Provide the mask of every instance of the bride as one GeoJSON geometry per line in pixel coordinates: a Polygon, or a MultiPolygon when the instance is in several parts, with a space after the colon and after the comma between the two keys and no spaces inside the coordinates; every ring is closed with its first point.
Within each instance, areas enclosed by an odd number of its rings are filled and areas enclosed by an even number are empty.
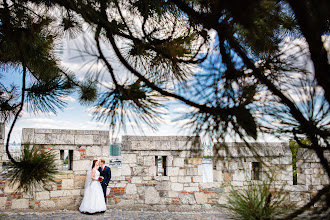
{"type": "Polygon", "coordinates": [[[85,188],[84,197],[81,204],[79,208],[79,211],[83,213],[88,213],[92,214],[93,213],[102,212],[106,211],[106,204],[104,198],[103,191],[100,183],[102,180],[102,176],[100,179],[100,172],[98,171],[99,161],[97,160],[93,160],[91,168],[88,170],[85,183],[85,188]]]}

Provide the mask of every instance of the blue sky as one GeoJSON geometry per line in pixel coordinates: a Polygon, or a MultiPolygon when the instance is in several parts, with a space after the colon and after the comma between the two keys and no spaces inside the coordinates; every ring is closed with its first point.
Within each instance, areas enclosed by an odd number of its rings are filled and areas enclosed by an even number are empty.
{"type": "MultiPolygon", "coordinates": [[[[76,93],[74,93],[69,96],[62,98],[67,102],[67,106],[63,110],[58,110],[56,115],[52,113],[30,113],[23,109],[22,117],[17,122],[12,133],[11,142],[20,142],[21,136],[22,128],[40,128],[63,129],[94,130],[109,130],[109,125],[106,123],[98,122],[93,119],[91,108],[93,106],[83,106],[79,104],[76,93]]],[[[188,108],[174,100],[171,99],[166,102],[166,109],[163,109],[166,113],[163,118],[163,122],[159,126],[157,131],[150,129],[145,123],[138,127],[132,123],[126,126],[126,131],[122,129],[114,134],[116,135],[110,138],[119,138],[123,135],[189,135],[189,133],[182,131],[181,126],[184,122],[176,122],[172,121],[176,118],[177,113],[181,113],[188,110],[188,108]]],[[[81,39],[77,39],[75,40],[69,40],[63,43],[62,53],[60,55],[62,60],[61,65],[74,72],[79,79],[83,79],[91,66],[85,65],[84,64],[89,58],[81,58],[75,49],[81,39]]],[[[14,83],[20,86],[21,78],[21,73],[17,70],[7,69],[5,70],[1,70],[3,77],[1,80],[7,86],[14,83]]],[[[110,78],[105,75],[103,77],[104,82],[108,82],[110,78]]],[[[6,126],[6,133],[9,130],[10,122],[6,126]]],[[[122,69],[121,65],[115,66],[117,70],[122,69]]],[[[95,65],[91,68],[95,70],[95,65]]]]}
{"type": "MultiPolygon", "coordinates": [[[[94,130],[109,130],[109,125],[105,123],[94,121],[90,110],[91,106],[82,106],[78,103],[76,94],[73,94],[64,98],[68,104],[62,111],[60,109],[55,116],[55,114],[44,114],[46,113],[35,114],[24,111],[22,116],[17,122],[12,135],[12,141],[20,142],[22,128],[40,128],[63,129],[94,130]]],[[[163,136],[172,135],[189,135],[190,133],[186,130],[181,129],[185,121],[174,121],[179,115],[179,113],[189,112],[190,108],[172,99],[165,102],[166,109],[162,110],[167,113],[163,116],[163,121],[160,125],[157,131],[152,131],[145,123],[138,127],[134,124],[128,125],[126,132],[122,129],[110,138],[121,138],[122,135],[159,135],[163,136]],[[131,125],[135,128],[133,130],[131,125]]],[[[61,57],[61,65],[69,69],[76,74],[77,78],[81,79],[85,77],[86,73],[95,71],[101,66],[93,64],[91,70],[89,65],[83,65],[87,61],[88,63],[88,57],[82,58],[76,49],[82,45],[82,38],[78,38],[74,40],[66,40],[62,45],[60,57],[61,57]]],[[[3,71],[4,78],[1,79],[6,86],[12,83],[20,84],[20,78],[17,72],[7,69],[6,72],[3,71]]],[[[268,135],[257,141],[278,141],[278,140],[268,135]]],[[[119,63],[115,63],[114,69],[122,71],[125,77],[125,71],[119,63]]],[[[109,82],[110,80],[109,76],[104,75],[102,79],[105,83],[109,82]]],[[[111,58],[113,56],[109,49],[109,54],[105,55],[111,58]]],[[[10,124],[6,124],[6,131],[8,131],[10,124]]],[[[233,141],[229,139],[226,141],[233,141]]]]}
{"type": "MultiPolygon", "coordinates": [[[[92,118],[91,106],[83,106],[79,104],[76,93],[74,93],[69,96],[62,98],[67,102],[67,106],[63,110],[58,110],[56,115],[52,113],[30,113],[26,111],[26,107],[23,111],[22,117],[17,121],[12,134],[11,142],[20,142],[22,128],[40,128],[63,129],[94,130],[109,130],[109,125],[106,123],[98,122],[92,118]]],[[[122,135],[167,135],[189,135],[189,133],[182,131],[181,126],[183,122],[177,122],[171,121],[176,118],[175,114],[184,112],[188,108],[174,100],[171,99],[166,102],[166,109],[161,110],[167,113],[163,116],[163,121],[160,125],[157,131],[150,129],[145,123],[138,127],[133,123],[126,125],[126,131],[122,129],[116,132],[112,138],[121,138],[122,135]]],[[[90,70],[90,57],[81,57],[79,52],[76,48],[82,45],[82,38],[78,38],[74,40],[68,40],[68,39],[61,44],[61,53],[57,55],[61,57],[61,66],[67,68],[71,71],[74,72],[78,79],[83,79],[86,75],[86,73],[95,71],[99,66],[94,64],[90,70]],[[84,65],[87,61],[88,65],[84,65]]],[[[0,80],[7,86],[13,83],[20,85],[21,77],[19,70],[6,69],[2,71],[3,78],[0,80]]],[[[110,79],[105,73],[102,79],[104,83],[109,83],[110,79]]],[[[114,66],[115,70],[119,70],[123,69],[119,64],[114,66]]],[[[9,130],[10,122],[6,126],[6,133],[9,130]]]]}

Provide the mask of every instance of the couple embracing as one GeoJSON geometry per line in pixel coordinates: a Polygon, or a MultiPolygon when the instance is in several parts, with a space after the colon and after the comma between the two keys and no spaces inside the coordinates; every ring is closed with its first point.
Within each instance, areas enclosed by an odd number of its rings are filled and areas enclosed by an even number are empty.
{"type": "Polygon", "coordinates": [[[92,164],[87,173],[85,184],[85,190],[84,197],[81,204],[79,208],[80,212],[93,214],[92,213],[102,212],[106,211],[106,192],[108,184],[111,178],[111,171],[109,167],[105,165],[105,160],[101,159],[100,161],[96,160],[93,160],[92,164]]]}

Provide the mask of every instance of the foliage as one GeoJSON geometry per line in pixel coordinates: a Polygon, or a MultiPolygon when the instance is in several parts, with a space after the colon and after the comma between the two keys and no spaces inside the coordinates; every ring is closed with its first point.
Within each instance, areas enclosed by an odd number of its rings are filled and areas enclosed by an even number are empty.
{"type": "MultiPolygon", "coordinates": [[[[297,183],[297,173],[296,158],[298,151],[300,147],[300,146],[297,142],[291,139],[289,141],[289,145],[292,155],[292,159],[293,175],[293,185],[296,185],[297,183]]],[[[308,139],[304,139],[300,141],[306,145],[310,145],[310,141],[308,139]]]]}
{"type": "Polygon", "coordinates": [[[10,162],[7,166],[7,171],[8,171],[5,175],[5,177],[9,182],[12,187],[18,184],[17,191],[30,192],[30,193],[39,188],[43,188],[50,182],[54,182],[54,175],[58,172],[55,161],[55,155],[50,151],[46,151],[39,146],[35,145],[31,148],[29,144],[25,144],[22,150],[22,154],[17,163],[10,162]]]}
{"type": "Polygon", "coordinates": [[[224,207],[230,210],[234,213],[232,217],[234,219],[254,220],[271,219],[275,219],[279,218],[288,213],[292,210],[294,204],[289,204],[287,196],[283,192],[282,190],[278,190],[272,189],[273,184],[271,180],[260,183],[253,182],[245,188],[240,187],[238,188],[232,187],[230,193],[227,197],[227,203],[224,207]]]}
{"type": "MultiPolygon", "coordinates": [[[[28,152],[28,148],[24,148],[23,161],[17,161],[11,155],[9,151],[9,144],[12,131],[23,110],[35,113],[57,113],[57,109],[63,109],[66,105],[65,97],[71,93],[75,87],[83,87],[81,94],[86,102],[90,96],[91,90],[95,92],[95,86],[84,87],[85,83],[77,81],[73,75],[59,66],[59,60],[55,51],[59,49],[58,45],[61,34],[60,29],[55,28],[56,19],[44,8],[32,5],[24,1],[12,1],[7,0],[1,1],[0,8],[0,69],[1,67],[0,77],[12,82],[9,87],[0,82],[0,121],[8,123],[11,122],[7,138],[6,147],[6,152],[12,164],[11,182],[20,181],[19,189],[26,191],[41,183],[47,182],[51,177],[44,173],[38,166],[38,160],[43,166],[47,165],[46,159],[51,159],[51,155],[47,154],[42,154],[38,155],[35,150],[28,152]],[[30,173],[32,177],[27,177],[30,173]]],[[[52,167],[49,167],[50,175],[55,171],[52,167]]],[[[52,165],[52,160],[48,164],[52,165]]]]}
{"type": "Polygon", "coordinates": [[[176,100],[192,109],[188,114],[184,113],[180,117],[195,134],[219,141],[229,137],[243,141],[259,140],[262,135],[267,134],[299,140],[307,138],[311,145],[297,143],[302,147],[314,150],[328,176],[330,176],[330,165],[324,154],[325,150],[330,148],[330,131],[329,127],[330,111],[330,93],[329,60],[325,42],[328,38],[330,21],[328,0],[315,1],[275,0],[220,1],[198,0],[158,0],[152,1],[132,0],[88,0],[84,1],[70,0],[4,0],[1,6],[1,46],[0,63],[17,67],[32,78],[32,83],[39,81],[32,87],[22,88],[22,92],[18,92],[17,100],[1,101],[7,109],[14,110],[16,119],[23,106],[25,93],[31,93],[27,101],[31,103],[35,98],[46,104],[36,105],[43,110],[53,110],[62,106],[57,104],[60,99],[58,91],[70,92],[57,83],[62,76],[72,87],[80,87],[80,101],[84,104],[95,99],[94,107],[96,119],[108,122],[112,127],[133,122],[147,124],[152,126],[166,114],[159,98],[168,97],[176,100]],[[75,36],[85,26],[93,37],[92,42],[85,40],[85,53],[93,57],[94,64],[88,62],[84,65],[102,65],[102,68],[91,75],[92,81],[80,82],[56,65],[57,60],[53,53],[54,45],[59,36],[65,35],[75,36]],[[56,85],[48,87],[50,94],[34,87],[43,87],[49,78],[56,85]],[[111,80],[102,83],[102,73],[107,73],[111,80]],[[119,62],[123,69],[115,68],[119,62]],[[111,48],[112,55],[105,54],[111,48]]]}

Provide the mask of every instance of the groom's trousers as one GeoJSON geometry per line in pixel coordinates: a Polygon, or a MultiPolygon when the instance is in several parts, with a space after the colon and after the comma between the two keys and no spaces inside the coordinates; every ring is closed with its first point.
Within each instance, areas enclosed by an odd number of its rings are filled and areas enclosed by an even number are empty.
{"type": "Polygon", "coordinates": [[[107,189],[107,185],[105,183],[101,183],[101,184],[103,191],[104,195],[105,203],[107,203],[106,194],[107,189]]]}

